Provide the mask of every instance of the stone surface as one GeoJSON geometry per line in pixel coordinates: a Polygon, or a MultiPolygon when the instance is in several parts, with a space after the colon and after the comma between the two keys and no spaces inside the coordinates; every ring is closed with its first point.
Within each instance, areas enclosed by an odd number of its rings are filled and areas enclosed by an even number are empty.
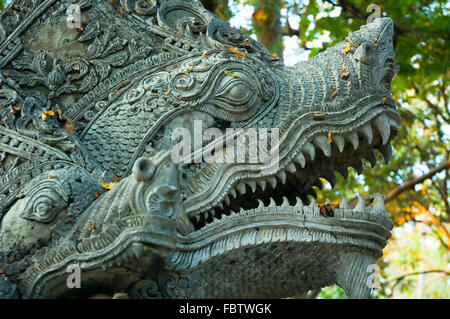
{"type": "Polygon", "coordinates": [[[80,1],[82,28],[72,30],[67,23],[68,0],[14,0],[0,13],[0,270],[0,298],[70,298],[123,295],[132,298],[279,298],[297,296],[337,282],[351,298],[367,298],[370,292],[368,269],[382,254],[392,226],[381,195],[363,195],[337,205],[316,206],[314,186],[322,187],[320,176],[335,185],[335,170],[345,177],[350,166],[362,173],[364,159],[376,165],[375,148],[389,161],[392,154],[390,143],[396,136],[400,119],[389,89],[394,75],[393,24],[389,18],[381,18],[348,35],[345,41],[289,69],[260,44],[203,8],[198,1],[129,0],[113,1],[80,1]],[[279,169],[268,174],[263,163],[197,163],[178,165],[171,160],[171,149],[178,143],[170,137],[177,127],[192,132],[195,120],[201,120],[204,128],[215,128],[226,134],[226,128],[269,128],[269,141],[275,128],[279,130],[279,169]],[[66,285],[68,265],[78,265],[81,271],[81,289],[71,289],[66,285]]]}

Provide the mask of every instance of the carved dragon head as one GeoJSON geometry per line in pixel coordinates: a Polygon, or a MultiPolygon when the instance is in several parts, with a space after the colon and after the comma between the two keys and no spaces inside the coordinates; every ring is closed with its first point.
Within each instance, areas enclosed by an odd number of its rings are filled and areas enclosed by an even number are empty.
{"type": "MultiPolygon", "coordinates": [[[[6,177],[0,181],[0,212],[5,213],[0,231],[5,232],[16,221],[50,225],[61,234],[53,238],[50,232],[39,232],[39,239],[12,229],[31,243],[12,259],[14,241],[4,253],[8,268],[15,262],[19,287],[30,297],[71,295],[64,286],[65,266],[78,262],[88,278],[86,291],[127,289],[138,297],[285,297],[337,282],[353,297],[367,296],[366,277],[360,274],[381,255],[392,226],[381,195],[358,196],[349,203],[316,207],[314,186],[322,187],[319,177],[327,179],[333,187],[336,182],[334,170],[346,177],[349,166],[362,173],[364,159],[375,165],[374,149],[381,151],[387,163],[391,156],[390,142],[397,135],[399,120],[389,87],[394,76],[393,23],[389,18],[377,19],[310,60],[289,68],[257,42],[204,9],[198,1],[84,1],[81,6],[83,27],[69,30],[66,17],[69,1],[47,1],[18,14],[10,5],[1,13],[0,22],[17,21],[2,28],[1,43],[5,50],[0,62],[3,73],[0,100],[5,102],[0,114],[6,119],[0,127],[0,150],[5,152],[2,167],[6,177]],[[181,141],[172,138],[177,130],[202,137],[203,131],[197,132],[196,121],[202,122],[202,129],[214,129],[216,139],[192,141],[194,152],[223,140],[235,142],[226,129],[268,129],[266,141],[279,156],[276,164],[259,161],[204,162],[193,157],[181,170],[167,160],[181,141]],[[98,190],[98,199],[92,200],[102,176],[120,176],[122,181],[110,191],[98,190]],[[90,205],[78,210],[71,222],[61,222],[59,218],[80,198],[90,205]],[[43,204],[33,197],[42,188],[47,195],[49,186],[53,195],[43,204]],[[20,263],[37,252],[43,263],[20,263]],[[89,181],[84,188],[72,189],[78,183],[77,174],[89,181]],[[31,245],[38,239],[45,242],[47,250],[31,245]],[[58,177],[52,181],[44,165],[58,177]],[[101,282],[118,282],[104,287],[101,282]],[[74,178],[65,177],[72,169],[74,178]],[[25,31],[33,29],[32,37],[25,31]]],[[[247,149],[229,148],[225,152],[249,155],[247,149]]],[[[258,133],[257,140],[266,138],[258,133]]]]}

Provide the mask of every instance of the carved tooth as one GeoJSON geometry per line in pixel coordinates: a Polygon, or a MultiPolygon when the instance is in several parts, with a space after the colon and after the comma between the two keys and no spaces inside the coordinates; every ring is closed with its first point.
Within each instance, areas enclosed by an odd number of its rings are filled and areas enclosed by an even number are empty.
{"type": "Polygon", "coordinates": [[[272,197],[270,199],[270,203],[268,207],[276,207],[276,203],[272,197]]]}
{"type": "Polygon", "coordinates": [[[137,258],[139,258],[143,255],[144,251],[144,245],[141,243],[133,243],[132,247],[132,251],[137,258]]]}
{"type": "Polygon", "coordinates": [[[282,171],[281,169],[281,171],[277,173],[277,177],[279,178],[283,185],[284,184],[286,183],[286,174],[283,169],[282,171]]]}
{"type": "Polygon", "coordinates": [[[370,163],[373,169],[376,165],[376,157],[374,152],[372,151],[370,151],[368,155],[364,156],[364,158],[368,160],[370,163]]]}
{"type": "Polygon", "coordinates": [[[363,212],[365,211],[365,202],[363,198],[358,193],[357,199],[357,203],[354,209],[354,211],[358,211],[363,212]]]}
{"type": "Polygon", "coordinates": [[[385,160],[385,162],[387,165],[392,158],[392,148],[390,144],[386,144],[378,147],[377,148],[382,154],[385,160]]]}
{"type": "Polygon", "coordinates": [[[246,210],[244,208],[240,207],[239,212],[240,213],[244,212],[246,210]]]}
{"type": "Polygon", "coordinates": [[[315,156],[315,149],[313,145],[309,142],[306,142],[304,146],[303,145],[303,150],[308,154],[312,162],[314,160],[315,156]]]}
{"type": "Polygon", "coordinates": [[[254,193],[256,192],[256,182],[247,182],[247,183],[251,189],[253,194],[254,193]]]}
{"type": "Polygon", "coordinates": [[[235,199],[237,198],[237,194],[234,188],[232,186],[229,191],[229,194],[235,199]]]}
{"type": "Polygon", "coordinates": [[[276,178],[273,176],[269,176],[271,177],[267,177],[269,178],[267,179],[269,183],[272,187],[274,189],[276,188],[277,182],[276,178]]]}
{"type": "Polygon", "coordinates": [[[239,183],[236,187],[236,188],[239,192],[242,195],[246,193],[246,188],[244,183],[239,183]]]}
{"type": "Polygon", "coordinates": [[[228,206],[230,205],[230,199],[228,195],[227,194],[224,198],[224,201],[227,207],[228,206]]]}
{"type": "Polygon", "coordinates": [[[198,213],[195,217],[197,222],[200,222],[200,216],[198,213]]]}
{"type": "Polygon", "coordinates": [[[283,202],[281,206],[282,207],[286,207],[290,206],[288,199],[284,196],[283,197],[283,202]]]}
{"type": "Polygon", "coordinates": [[[362,161],[359,160],[351,164],[352,168],[353,166],[359,175],[361,175],[362,174],[364,169],[364,165],[363,165],[362,161]]]}
{"type": "Polygon", "coordinates": [[[265,207],[263,201],[259,199],[257,200],[258,202],[258,206],[259,210],[260,208],[264,208],[265,207]]]}
{"type": "Polygon", "coordinates": [[[212,209],[209,213],[210,216],[214,217],[216,214],[216,213],[215,209],[212,209]]]}
{"type": "Polygon", "coordinates": [[[376,118],[374,122],[374,126],[376,127],[380,134],[382,138],[382,144],[384,145],[388,142],[390,135],[390,128],[389,119],[386,114],[381,114],[376,118]]]}
{"type": "Polygon", "coordinates": [[[260,180],[262,181],[258,181],[258,184],[262,190],[263,191],[264,191],[267,185],[267,182],[264,180],[260,180]]]}
{"type": "Polygon", "coordinates": [[[295,208],[297,208],[300,212],[303,208],[303,203],[301,199],[297,197],[296,196],[296,201],[295,208]]]}
{"type": "Polygon", "coordinates": [[[359,146],[359,139],[357,133],[353,132],[350,134],[345,136],[345,137],[353,146],[355,151],[356,150],[357,150],[359,146]]]}
{"type": "Polygon", "coordinates": [[[339,206],[340,209],[348,209],[349,205],[347,200],[345,199],[347,198],[342,198],[341,203],[339,206]]]}
{"type": "Polygon", "coordinates": [[[344,178],[346,181],[348,177],[349,172],[348,174],[348,168],[346,167],[344,167],[342,168],[336,169],[344,178]]]}
{"type": "Polygon", "coordinates": [[[209,217],[209,212],[204,212],[204,220],[206,221],[209,217]]]}
{"type": "Polygon", "coordinates": [[[303,169],[306,165],[306,161],[304,156],[302,152],[299,152],[296,156],[294,160],[301,165],[301,166],[303,169]]]}
{"type": "Polygon", "coordinates": [[[310,203],[308,207],[313,208],[315,208],[317,206],[317,202],[315,198],[313,197],[311,201],[310,202],[310,203]]]}
{"type": "Polygon", "coordinates": [[[223,203],[222,202],[218,204],[217,207],[223,210],[224,208],[223,203]]]}
{"type": "Polygon", "coordinates": [[[340,152],[342,153],[344,149],[345,145],[345,140],[343,136],[339,135],[334,135],[332,139],[333,141],[337,146],[340,152]]]}
{"type": "Polygon", "coordinates": [[[295,164],[291,162],[291,163],[288,164],[285,169],[286,171],[292,174],[295,174],[296,173],[296,169],[295,164]]]}
{"type": "Polygon", "coordinates": [[[360,133],[367,139],[369,145],[370,144],[371,144],[373,140],[373,131],[370,123],[366,123],[366,124],[356,130],[360,133]]]}
{"type": "Polygon", "coordinates": [[[385,209],[384,196],[381,194],[380,194],[376,193],[378,194],[374,194],[374,198],[371,210],[376,211],[384,211],[385,209]]]}
{"type": "Polygon", "coordinates": [[[330,157],[331,153],[331,146],[328,142],[328,138],[325,136],[319,135],[321,136],[317,136],[314,140],[314,144],[322,150],[324,154],[328,157],[330,157]]]}

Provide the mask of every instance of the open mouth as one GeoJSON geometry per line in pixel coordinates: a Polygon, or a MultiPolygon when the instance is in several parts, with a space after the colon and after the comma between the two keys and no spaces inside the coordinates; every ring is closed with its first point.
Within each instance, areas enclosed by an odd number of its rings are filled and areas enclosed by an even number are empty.
{"type": "Polygon", "coordinates": [[[241,180],[231,186],[222,200],[211,209],[201,210],[194,212],[189,217],[196,231],[227,216],[262,207],[284,207],[297,205],[300,201],[304,204],[309,205],[312,198],[317,198],[316,189],[323,189],[323,184],[320,178],[327,180],[333,189],[336,184],[336,171],[347,180],[349,167],[353,167],[358,174],[362,174],[364,167],[363,159],[368,161],[373,168],[378,160],[374,150],[380,152],[387,164],[391,160],[392,151],[390,143],[398,133],[398,126],[399,116],[393,109],[386,109],[369,120],[351,131],[340,134],[317,133],[304,144],[295,157],[280,169],[275,175],[262,177],[258,179],[241,180]]]}

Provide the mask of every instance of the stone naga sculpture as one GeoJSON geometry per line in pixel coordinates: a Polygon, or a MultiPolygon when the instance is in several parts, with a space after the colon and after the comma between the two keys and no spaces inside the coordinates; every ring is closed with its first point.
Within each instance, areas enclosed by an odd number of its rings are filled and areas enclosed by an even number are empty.
{"type": "Polygon", "coordinates": [[[321,188],[320,176],[336,186],[335,170],[346,177],[350,166],[362,174],[363,158],[376,165],[375,148],[389,161],[392,153],[390,143],[395,138],[400,120],[389,90],[394,73],[393,24],[389,18],[378,19],[349,35],[345,41],[290,69],[253,39],[207,11],[196,1],[97,1],[13,0],[0,15],[1,120],[0,131],[0,297],[17,298],[85,297],[97,293],[127,292],[132,298],[277,298],[293,296],[336,283],[351,297],[368,298],[374,261],[380,257],[393,225],[386,212],[382,195],[359,195],[338,205],[317,206],[314,187],[321,188]],[[215,128],[226,134],[226,128],[269,128],[268,140],[276,128],[279,135],[279,159],[276,171],[264,170],[266,163],[187,163],[178,166],[171,160],[171,151],[178,142],[170,138],[177,127],[194,132],[194,120],[201,120],[204,128],[215,128]],[[77,264],[81,271],[81,288],[70,289],[66,284],[68,266],[77,264]],[[75,3],[81,11],[79,28],[72,28],[73,9],[75,3]]]}

